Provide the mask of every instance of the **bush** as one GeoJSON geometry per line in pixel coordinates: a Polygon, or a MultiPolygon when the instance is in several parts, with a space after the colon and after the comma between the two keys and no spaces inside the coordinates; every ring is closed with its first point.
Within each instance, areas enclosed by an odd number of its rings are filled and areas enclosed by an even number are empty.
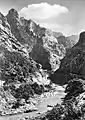
{"type": "Polygon", "coordinates": [[[65,91],[67,94],[65,97],[65,100],[71,99],[72,97],[76,97],[77,96],[85,90],[84,86],[85,88],[84,84],[85,86],[85,84],[84,80],[80,79],[74,79],[70,81],[69,81],[65,91]]]}
{"type": "Polygon", "coordinates": [[[17,90],[16,88],[16,92],[15,97],[19,99],[20,98],[21,99],[22,98],[26,100],[28,100],[30,96],[31,98],[34,94],[34,92],[32,88],[29,84],[23,84],[25,85],[20,85],[20,86],[17,90]]]}
{"type": "Polygon", "coordinates": [[[36,83],[32,84],[31,86],[35,93],[39,95],[44,92],[44,88],[43,85],[39,85],[36,83]]]}
{"type": "Polygon", "coordinates": [[[12,52],[6,51],[5,54],[5,59],[3,60],[4,62],[2,67],[2,71],[1,76],[3,78],[0,78],[6,81],[6,84],[10,84],[9,83],[20,81],[18,82],[25,82],[29,76],[30,74],[34,74],[35,71],[38,70],[36,66],[36,63],[32,60],[29,58],[28,58],[17,52],[12,52]]]}

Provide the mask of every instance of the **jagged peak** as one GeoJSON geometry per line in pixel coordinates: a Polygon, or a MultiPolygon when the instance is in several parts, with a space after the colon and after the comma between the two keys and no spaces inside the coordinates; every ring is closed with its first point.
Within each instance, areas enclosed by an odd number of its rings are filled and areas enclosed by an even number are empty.
{"type": "Polygon", "coordinates": [[[7,20],[5,16],[0,12],[0,20],[5,21],[7,20]]]}
{"type": "Polygon", "coordinates": [[[37,26],[38,26],[34,21],[30,19],[28,20],[23,17],[21,17],[20,20],[20,24],[23,26],[28,26],[31,32],[32,30],[32,33],[37,26]]]}
{"type": "Polygon", "coordinates": [[[3,17],[5,17],[0,11],[0,18],[3,17]]]}
{"type": "Polygon", "coordinates": [[[31,23],[36,23],[31,19],[27,20],[31,23]]]}
{"type": "Polygon", "coordinates": [[[10,9],[7,15],[8,16],[19,18],[19,13],[18,15],[17,9],[16,11],[13,7],[12,9],[10,9]]]}
{"type": "Polygon", "coordinates": [[[20,20],[23,21],[27,21],[28,23],[32,23],[37,24],[31,19],[28,20],[23,17],[20,17],[20,20]]]}
{"type": "Polygon", "coordinates": [[[28,20],[23,17],[20,17],[20,21],[25,22],[27,22],[29,24],[37,24],[31,19],[28,20]]]}
{"type": "Polygon", "coordinates": [[[84,31],[80,33],[79,40],[78,44],[82,44],[85,43],[85,31],[84,31]]]}

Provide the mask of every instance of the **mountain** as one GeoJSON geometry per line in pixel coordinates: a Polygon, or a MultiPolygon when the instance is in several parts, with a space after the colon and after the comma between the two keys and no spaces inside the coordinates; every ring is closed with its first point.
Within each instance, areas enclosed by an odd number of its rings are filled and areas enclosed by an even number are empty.
{"type": "Polygon", "coordinates": [[[71,48],[77,43],[79,38],[78,35],[72,35],[67,37],[66,37],[69,42],[71,48]]]}
{"type": "Polygon", "coordinates": [[[81,32],[83,33],[80,33],[79,40],[72,48],[67,51],[69,52],[67,52],[65,57],[61,60],[61,64],[59,69],[56,71],[55,72],[55,73],[51,75],[51,79],[57,83],[62,84],[64,84],[68,82],[68,80],[69,80],[76,77],[79,78],[85,79],[85,58],[84,60],[85,54],[85,32],[81,32]]]}
{"type": "MultiPolygon", "coordinates": [[[[65,55],[66,51],[65,47],[67,46],[66,42],[69,43],[69,39],[68,41],[66,40],[67,38],[61,33],[54,32],[45,28],[41,27],[35,23],[35,22],[30,19],[31,20],[27,20],[23,18],[19,18],[18,12],[14,9],[11,9],[8,13],[6,17],[7,17],[7,20],[11,28],[11,31],[12,33],[19,42],[26,48],[29,53],[30,57],[38,63],[41,64],[43,69],[48,69],[46,70],[54,71],[59,68],[60,62],[60,61],[65,55]],[[62,35],[64,38],[64,39],[61,37],[62,35]]],[[[70,43],[71,45],[68,44],[68,48],[70,48],[74,45],[72,42],[70,43]]]]}
{"type": "Polygon", "coordinates": [[[61,44],[63,44],[66,49],[67,52],[68,50],[68,49],[72,48],[78,41],[78,35],[74,35],[66,37],[62,35],[57,38],[58,39],[58,43],[61,44]]]}
{"type": "Polygon", "coordinates": [[[65,55],[68,47],[69,50],[73,46],[73,42],[71,42],[71,43],[67,48],[67,43],[69,43],[65,36],[61,33],[57,33],[42,27],[41,27],[31,20],[27,20],[24,18],[19,18],[18,12],[14,9],[12,9],[8,12],[7,16],[4,16],[1,12],[0,15],[0,82],[1,86],[0,93],[0,106],[1,110],[0,113],[2,115],[15,113],[22,111],[24,112],[25,108],[23,107],[22,109],[19,107],[24,106],[21,101],[24,101],[26,109],[28,111],[29,107],[27,109],[27,100],[35,95],[41,95],[45,90],[49,91],[51,84],[50,86],[51,80],[49,78],[50,73],[54,72],[55,71],[59,68],[61,61],[65,55]],[[18,111],[15,110],[18,109],[18,111]]]}
{"type": "Polygon", "coordinates": [[[38,69],[40,69],[40,65],[30,58],[29,53],[25,47],[17,40],[11,32],[11,30],[10,26],[7,21],[6,17],[4,17],[0,12],[0,65],[1,77],[0,79],[6,80],[15,81],[15,79],[20,82],[21,81],[26,81],[24,80],[31,76],[31,74],[35,74],[36,71],[36,73],[39,72],[37,73],[41,72],[40,73],[42,72],[38,69]]]}
{"type": "Polygon", "coordinates": [[[60,120],[84,120],[85,118],[85,32],[81,32],[83,33],[80,33],[79,40],[72,48],[67,51],[66,56],[62,59],[60,67],[55,73],[50,76],[51,80],[58,84],[63,85],[63,84],[67,84],[65,88],[65,92],[66,94],[61,104],[56,104],[53,108],[52,110],[49,110],[45,113],[38,116],[39,117],[28,118],[28,120],[60,120]]]}
{"type": "MultiPolygon", "coordinates": [[[[52,31],[45,28],[43,28],[38,25],[33,21],[31,20],[27,20],[23,18],[19,18],[18,12],[14,9],[12,9],[8,12],[7,16],[4,16],[1,12],[0,15],[0,80],[2,80],[6,82],[4,83],[8,85],[11,83],[18,83],[22,84],[24,81],[24,83],[35,82],[39,84],[46,84],[48,81],[47,77],[49,76],[47,73],[47,72],[52,71],[54,71],[59,68],[60,64],[60,60],[65,56],[66,52],[66,44],[64,44],[66,41],[66,37],[61,33],[57,33],[52,31]],[[64,36],[64,40],[59,38],[63,38],[64,36]]],[[[70,46],[68,47],[70,50],[70,46]]],[[[73,44],[71,45],[72,47],[73,45],[73,44]]]]}
{"type": "Polygon", "coordinates": [[[11,32],[11,28],[7,21],[7,19],[4,15],[0,13],[0,109],[0,114],[4,114],[2,115],[8,114],[12,114],[12,107],[16,108],[16,104],[20,102],[23,98],[25,101],[35,94],[41,94],[43,91],[44,93],[44,86],[49,84],[49,80],[47,78],[48,74],[44,71],[43,72],[42,66],[34,61],[29,55],[29,53],[25,46],[20,43],[11,32]]]}

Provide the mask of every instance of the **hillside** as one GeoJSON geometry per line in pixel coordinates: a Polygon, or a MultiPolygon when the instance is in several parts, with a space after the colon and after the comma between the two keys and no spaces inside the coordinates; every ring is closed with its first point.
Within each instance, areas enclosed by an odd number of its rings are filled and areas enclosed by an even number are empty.
{"type": "Polygon", "coordinates": [[[52,74],[51,79],[57,83],[61,84],[65,84],[66,83],[71,79],[76,77],[79,78],[85,79],[85,58],[84,60],[85,53],[85,49],[84,51],[85,47],[85,41],[84,43],[85,36],[85,32],[82,32],[80,35],[79,40],[72,48],[67,51],[69,52],[67,52],[65,57],[61,60],[61,64],[59,69],[56,71],[54,72],[56,73],[52,74]]]}
{"type": "Polygon", "coordinates": [[[45,69],[54,71],[59,68],[60,62],[60,60],[64,57],[66,52],[66,48],[70,48],[77,42],[75,40],[75,43],[73,41],[67,40],[67,39],[63,34],[58,32],[54,32],[45,28],[41,27],[33,21],[30,19],[31,20],[27,20],[23,18],[19,18],[18,12],[14,9],[11,9],[8,13],[6,17],[7,17],[7,20],[11,28],[11,31],[12,33],[20,43],[24,46],[25,46],[25,47],[29,53],[30,57],[34,58],[32,59],[34,60],[42,65],[42,68],[45,69]],[[62,38],[63,36],[64,38],[64,39],[62,38]],[[66,47],[67,46],[69,47],[66,47]]]}
{"type": "Polygon", "coordinates": [[[32,104],[28,102],[29,98],[40,95],[45,92],[49,92],[52,89],[56,89],[54,88],[56,87],[52,88],[52,82],[54,82],[49,79],[49,75],[58,69],[63,58],[65,56],[67,49],[71,49],[71,48],[74,44],[74,42],[69,43],[70,40],[67,40],[65,36],[61,33],[54,32],[45,28],[43,28],[38,25],[33,21],[31,20],[27,20],[23,18],[19,18],[18,12],[14,9],[12,9],[8,12],[7,16],[4,16],[1,12],[0,15],[0,80],[1,84],[0,89],[1,92],[0,97],[0,105],[1,109],[0,113],[1,115],[12,114],[28,111],[30,107],[27,106],[27,104],[31,105],[32,104]],[[68,42],[68,46],[67,48],[67,44],[68,42]],[[63,38],[64,36],[64,39],[60,39],[63,38]]]}
{"type": "Polygon", "coordinates": [[[52,110],[49,110],[46,112],[45,113],[33,118],[27,118],[27,120],[85,120],[85,58],[84,54],[85,52],[85,32],[81,32],[83,33],[80,33],[79,41],[67,52],[66,56],[62,59],[60,67],[51,77],[53,78],[50,78],[56,82],[54,83],[61,84],[67,84],[65,90],[66,95],[65,96],[63,99],[63,102],[60,104],[56,104],[53,108],[52,110]]]}

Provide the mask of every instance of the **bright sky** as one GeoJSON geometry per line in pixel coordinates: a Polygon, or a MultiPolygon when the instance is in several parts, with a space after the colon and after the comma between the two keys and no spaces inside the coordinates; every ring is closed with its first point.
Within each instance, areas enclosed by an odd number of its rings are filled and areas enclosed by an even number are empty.
{"type": "Polygon", "coordinates": [[[85,0],[0,0],[0,11],[4,14],[6,15],[7,14],[9,9],[14,8],[18,11],[20,15],[28,19],[30,18],[43,26],[44,26],[55,31],[64,33],[66,35],[79,34],[80,32],[85,30],[85,0]]]}

